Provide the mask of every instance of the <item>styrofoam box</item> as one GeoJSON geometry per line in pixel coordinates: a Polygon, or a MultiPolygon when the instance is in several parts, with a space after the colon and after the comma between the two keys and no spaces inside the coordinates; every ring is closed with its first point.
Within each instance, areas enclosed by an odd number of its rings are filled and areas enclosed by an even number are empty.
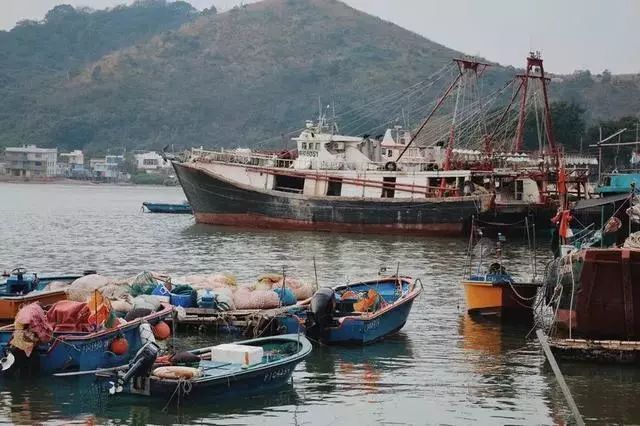
{"type": "Polygon", "coordinates": [[[212,360],[218,362],[226,362],[251,366],[262,362],[262,359],[264,352],[262,347],[233,344],[223,344],[212,347],[212,360]]]}

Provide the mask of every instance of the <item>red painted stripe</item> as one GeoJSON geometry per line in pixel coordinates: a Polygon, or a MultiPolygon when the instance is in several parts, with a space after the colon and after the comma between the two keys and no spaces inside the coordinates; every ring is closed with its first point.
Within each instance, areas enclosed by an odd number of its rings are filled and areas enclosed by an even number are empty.
{"type": "Polygon", "coordinates": [[[351,233],[398,234],[406,234],[426,236],[459,236],[464,234],[464,226],[463,222],[449,223],[409,224],[360,224],[304,221],[295,219],[276,218],[255,214],[229,214],[195,213],[195,218],[198,223],[217,225],[283,230],[317,231],[351,233]]]}

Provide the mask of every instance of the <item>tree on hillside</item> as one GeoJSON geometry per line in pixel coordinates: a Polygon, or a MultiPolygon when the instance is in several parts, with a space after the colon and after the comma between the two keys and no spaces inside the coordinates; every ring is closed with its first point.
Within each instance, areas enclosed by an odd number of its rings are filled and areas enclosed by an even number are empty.
{"type": "MultiPolygon", "coordinates": [[[[578,151],[580,147],[580,140],[584,136],[586,124],[584,117],[585,110],[575,102],[555,102],[550,105],[554,136],[556,143],[563,146],[566,151],[578,151]]],[[[534,150],[538,148],[539,133],[544,141],[544,127],[542,114],[539,115],[538,124],[534,113],[530,113],[527,117],[525,124],[525,133],[524,137],[525,149],[534,150]]]]}

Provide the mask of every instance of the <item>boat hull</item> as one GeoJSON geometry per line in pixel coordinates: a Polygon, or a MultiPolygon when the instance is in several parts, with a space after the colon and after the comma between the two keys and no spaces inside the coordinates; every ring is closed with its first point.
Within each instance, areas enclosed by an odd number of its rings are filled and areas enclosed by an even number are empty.
{"type": "MultiPolygon", "coordinates": [[[[278,342],[297,345],[297,352],[283,359],[256,365],[248,368],[238,368],[226,371],[218,369],[228,366],[224,363],[219,366],[200,366],[203,370],[204,376],[188,381],[188,388],[180,388],[180,394],[177,401],[187,400],[220,398],[251,394],[268,391],[284,385],[291,380],[292,374],[298,364],[306,358],[312,351],[311,343],[303,336],[291,334],[250,340],[237,343],[245,345],[258,345],[278,342]]],[[[178,380],[164,379],[152,376],[148,378],[143,378],[147,383],[132,383],[125,389],[128,393],[167,398],[175,396],[177,388],[185,383],[178,380]]]]}
{"type": "Polygon", "coordinates": [[[147,209],[151,213],[156,213],[179,214],[192,214],[192,210],[190,206],[185,204],[178,204],[158,203],[154,203],[144,202],[143,207],[147,209]]]}
{"type": "Polygon", "coordinates": [[[464,287],[468,313],[473,316],[482,316],[499,318],[514,317],[533,317],[533,312],[532,307],[534,303],[538,287],[530,284],[506,284],[502,283],[498,284],[490,281],[480,281],[466,280],[462,283],[464,287]]]}
{"type": "Polygon", "coordinates": [[[68,299],[65,290],[53,290],[55,291],[36,292],[35,294],[31,293],[24,296],[0,297],[0,321],[13,321],[19,310],[25,305],[36,302],[44,306],[51,305],[59,301],[68,299]]]}
{"type": "MultiPolygon", "coordinates": [[[[48,343],[41,343],[35,348],[30,358],[26,359],[22,351],[17,350],[24,361],[29,363],[28,367],[30,372],[42,375],[48,375],[61,372],[80,371],[88,371],[119,366],[127,363],[143,345],[139,327],[144,322],[154,323],[171,315],[173,308],[168,304],[162,310],[130,322],[123,326],[94,333],[54,333],[53,339],[48,343]],[[110,345],[113,340],[121,335],[128,341],[128,351],[122,355],[117,355],[110,351],[110,345]]],[[[14,331],[12,326],[0,328],[0,353],[11,349],[10,344],[14,331]]],[[[3,373],[9,374],[22,367],[16,362],[15,366],[3,373]]]]}
{"type": "Polygon", "coordinates": [[[588,248],[577,251],[556,261],[546,278],[548,295],[558,283],[562,288],[562,295],[557,304],[558,314],[555,321],[566,330],[571,330],[575,337],[585,337],[591,339],[608,339],[637,340],[640,336],[640,250],[623,248],[601,249],[588,248]]]}
{"type": "Polygon", "coordinates": [[[435,199],[397,199],[307,196],[271,190],[260,190],[228,180],[211,172],[192,165],[173,162],[174,168],[194,212],[197,223],[269,229],[285,229],[350,233],[403,234],[450,236],[462,235],[469,228],[471,216],[481,210],[481,199],[474,197],[463,197],[435,199]]]}
{"type": "MultiPolygon", "coordinates": [[[[401,297],[376,311],[353,315],[348,314],[334,319],[335,324],[322,331],[319,340],[324,344],[347,345],[367,345],[380,340],[402,329],[406,323],[415,299],[422,293],[422,283],[418,280],[414,281],[408,278],[401,278],[402,288],[406,293],[401,297]]],[[[397,278],[389,278],[380,280],[334,287],[334,291],[349,290],[356,292],[367,291],[374,288],[383,299],[388,300],[396,293],[398,286],[397,278]]]]}

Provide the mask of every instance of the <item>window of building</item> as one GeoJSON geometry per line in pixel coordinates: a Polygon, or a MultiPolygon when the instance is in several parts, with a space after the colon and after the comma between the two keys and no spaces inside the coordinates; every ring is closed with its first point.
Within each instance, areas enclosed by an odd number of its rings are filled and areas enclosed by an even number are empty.
{"type": "Polygon", "coordinates": [[[148,166],[154,166],[158,165],[158,160],[156,159],[144,159],[143,161],[143,165],[148,166]]]}
{"type": "Polygon", "coordinates": [[[303,150],[306,150],[307,148],[307,144],[306,142],[302,142],[302,144],[301,145],[303,150]]]}
{"type": "Polygon", "coordinates": [[[387,152],[387,157],[390,157],[388,158],[392,157],[393,153],[394,152],[390,149],[388,149],[387,152]]]}
{"type": "Polygon", "coordinates": [[[38,161],[36,161],[35,164],[35,166],[41,166],[42,164],[42,162],[38,161]]]}

